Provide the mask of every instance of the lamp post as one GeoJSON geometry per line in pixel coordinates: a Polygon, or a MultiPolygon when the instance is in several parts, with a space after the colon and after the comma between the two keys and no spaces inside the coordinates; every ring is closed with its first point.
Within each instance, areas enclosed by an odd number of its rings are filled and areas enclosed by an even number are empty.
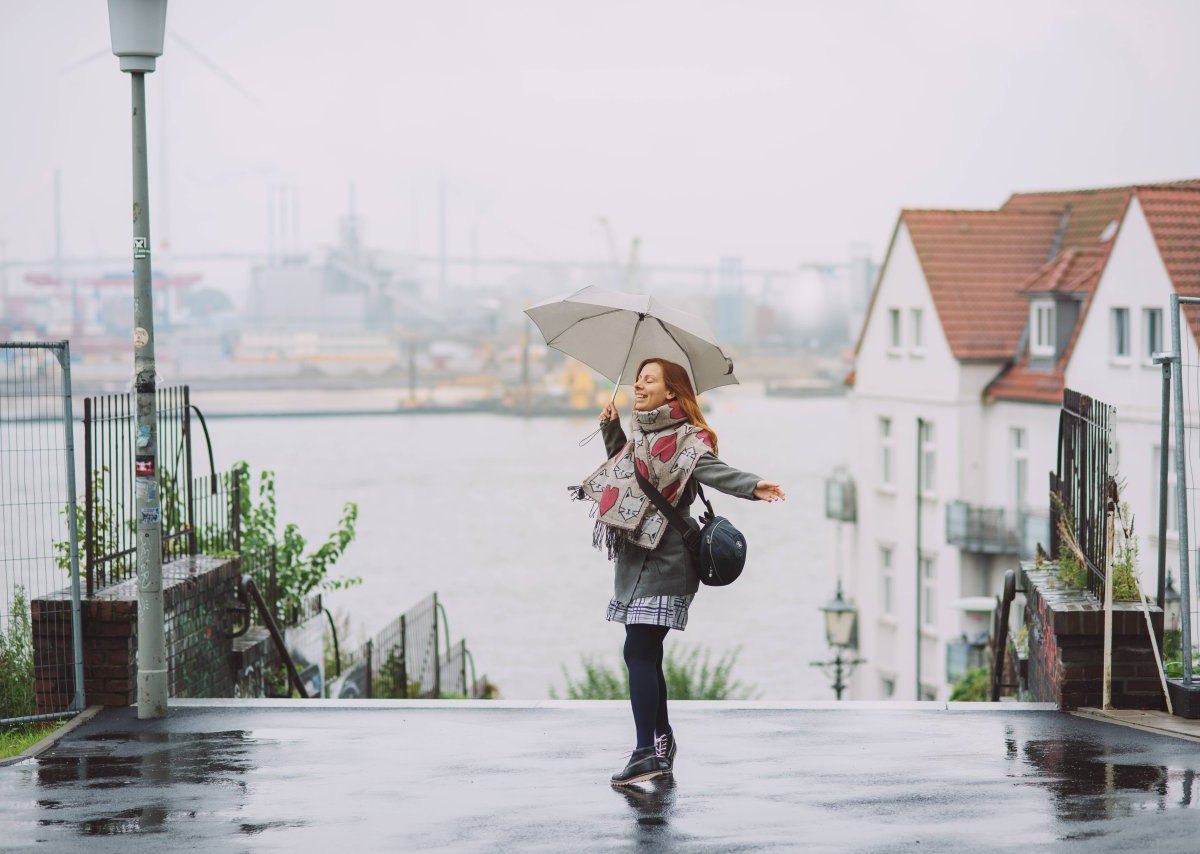
{"type": "Polygon", "coordinates": [[[834,649],[834,660],[828,661],[810,662],[810,666],[821,667],[833,680],[833,687],[836,699],[841,701],[843,691],[847,687],[843,680],[851,675],[856,666],[866,662],[849,651],[857,647],[857,610],[844,600],[840,578],[837,584],[835,597],[819,610],[824,613],[827,643],[834,649]]]}
{"type": "Polygon", "coordinates": [[[167,691],[161,548],[161,515],[157,476],[156,371],[151,276],[147,144],[145,105],[145,74],[153,72],[163,48],[167,0],[108,0],[112,51],[120,60],[121,71],[131,74],[132,91],[132,125],[134,329],[134,384],[136,396],[135,482],[136,506],[136,560],[138,584],[138,718],[143,719],[166,717],[167,691]]]}

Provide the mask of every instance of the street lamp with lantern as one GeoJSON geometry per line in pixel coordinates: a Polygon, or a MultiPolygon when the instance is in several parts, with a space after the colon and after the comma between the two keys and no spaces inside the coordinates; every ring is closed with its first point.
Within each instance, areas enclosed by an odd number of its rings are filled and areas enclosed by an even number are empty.
{"type": "Polygon", "coordinates": [[[827,644],[834,650],[834,660],[811,662],[811,666],[820,667],[832,678],[836,699],[840,700],[846,685],[843,680],[851,675],[855,666],[865,663],[865,659],[850,655],[843,658],[843,654],[857,647],[857,610],[843,598],[842,584],[839,578],[837,585],[835,597],[820,609],[824,614],[827,644]]]}
{"type": "Polygon", "coordinates": [[[121,71],[129,73],[132,85],[133,227],[134,328],[134,384],[136,396],[135,478],[136,510],[136,560],[138,584],[138,719],[165,717],[167,710],[167,676],[165,648],[161,540],[161,514],[157,475],[156,371],[151,276],[145,82],[145,75],[156,70],[156,60],[163,52],[167,0],[108,0],[112,52],[119,57],[121,71]]]}

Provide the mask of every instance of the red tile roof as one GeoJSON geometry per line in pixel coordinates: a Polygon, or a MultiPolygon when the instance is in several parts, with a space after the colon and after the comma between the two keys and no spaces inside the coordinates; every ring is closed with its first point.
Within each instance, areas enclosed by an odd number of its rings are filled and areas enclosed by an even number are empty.
{"type": "MultiPolygon", "coordinates": [[[[899,220],[908,228],[951,350],[959,360],[1012,361],[984,391],[988,397],[1060,403],[1065,369],[1090,305],[1090,301],[1132,197],[1139,196],[1172,282],[1181,294],[1200,297],[1200,179],[1152,185],[1013,194],[999,210],[903,210],[899,220]],[[1017,353],[1028,318],[1028,296],[1038,293],[1071,294],[1084,301],[1072,338],[1052,371],[1031,371],[1027,353],[1017,353]]],[[[1200,335],[1200,306],[1188,316],[1193,329],[1200,335]]]]}
{"type": "MultiPolygon", "coordinates": [[[[1138,196],[1165,267],[1176,292],[1185,297],[1200,297],[1200,189],[1149,188],[1138,192],[1138,196]]],[[[1184,305],[1184,314],[1194,335],[1200,338],[1200,307],[1184,305]]]]}
{"type": "Polygon", "coordinates": [[[906,210],[900,215],[910,234],[940,320],[954,355],[959,359],[1000,360],[1013,357],[1028,311],[1027,301],[1017,293],[1019,285],[1044,265],[1050,253],[1061,213],[1050,211],[992,211],[906,210]]]}

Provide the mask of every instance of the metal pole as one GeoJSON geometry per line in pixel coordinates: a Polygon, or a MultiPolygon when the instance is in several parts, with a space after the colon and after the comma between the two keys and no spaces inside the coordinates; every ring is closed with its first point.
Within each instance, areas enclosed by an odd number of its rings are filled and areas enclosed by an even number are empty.
{"type": "Polygon", "coordinates": [[[1185,422],[1186,412],[1183,401],[1181,331],[1180,326],[1180,299],[1178,294],[1172,293],[1170,299],[1173,351],[1173,357],[1180,367],[1172,373],[1175,402],[1176,489],[1179,548],[1181,611],[1181,653],[1183,674],[1182,683],[1188,685],[1192,684],[1191,594],[1189,564],[1189,541],[1187,508],[1185,454],[1185,422]]]}
{"type": "Polygon", "coordinates": [[[842,679],[843,671],[842,672],[843,663],[840,648],[835,655],[835,678],[833,687],[835,691],[835,697],[839,702],[842,698],[842,694],[845,687],[842,679]]]}
{"type": "Polygon", "coordinates": [[[916,458],[916,487],[915,491],[916,501],[915,526],[916,553],[915,614],[915,699],[919,702],[922,698],[921,675],[921,623],[922,619],[921,608],[921,583],[922,505],[921,481],[922,469],[922,449],[921,444],[924,419],[917,417],[916,458]]]}
{"type": "Polygon", "coordinates": [[[69,341],[65,341],[54,351],[63,372],[63,402],[65,455],[68,498],[68,519],[72,612],[72,634],[75,692],[72,709],[79,712],[86,707],[84,688],[83,657],[81,622],[81,597],[78,546],[77,494],[73,424],[72,392],[69,341]]]}
{"type": "Polygon", "coordinates": [[[1160,363],[1162,368],[1160,431],[1159,489],[1158,550],[1157,604],[1160,609],[1164,608],[1165,599],[1168,501],[1168,481],[1169,471],[1168,467],[1170,438],[1169,433],[1171,366],[1171,357],[1156,353],[1154,359],[1160,363]]]}
{"type": "Polygon", "coordinates": [[[151,277],[147,145],[145,106],[145,72],[131,72],[132,92],[133,181],[134,319],[136,414],[137,429],[135,458],[138,600],[138,718],[145,719],[165,717],[167,712],[167,690],[162,573],[161,513],[157,477],[156,368],[151,277]]]}
{"type": "Polygon", "coordinates": [[[437,595],[435,591],[433,595],[433,662],[434,690],[433,699],[440,699],[440,656],[438,632],[438,608],[437,595]]]}

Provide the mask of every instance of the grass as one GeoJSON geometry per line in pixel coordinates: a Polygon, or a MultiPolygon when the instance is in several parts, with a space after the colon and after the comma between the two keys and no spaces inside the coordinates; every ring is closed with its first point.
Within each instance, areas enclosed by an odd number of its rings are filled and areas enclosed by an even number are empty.
{"type": "Polygon", "coordinates": [[[66,721],[51,721],[9,726],[0,729],[0,760],[6,759],[18,755],[63,725],[66,721]]]}

